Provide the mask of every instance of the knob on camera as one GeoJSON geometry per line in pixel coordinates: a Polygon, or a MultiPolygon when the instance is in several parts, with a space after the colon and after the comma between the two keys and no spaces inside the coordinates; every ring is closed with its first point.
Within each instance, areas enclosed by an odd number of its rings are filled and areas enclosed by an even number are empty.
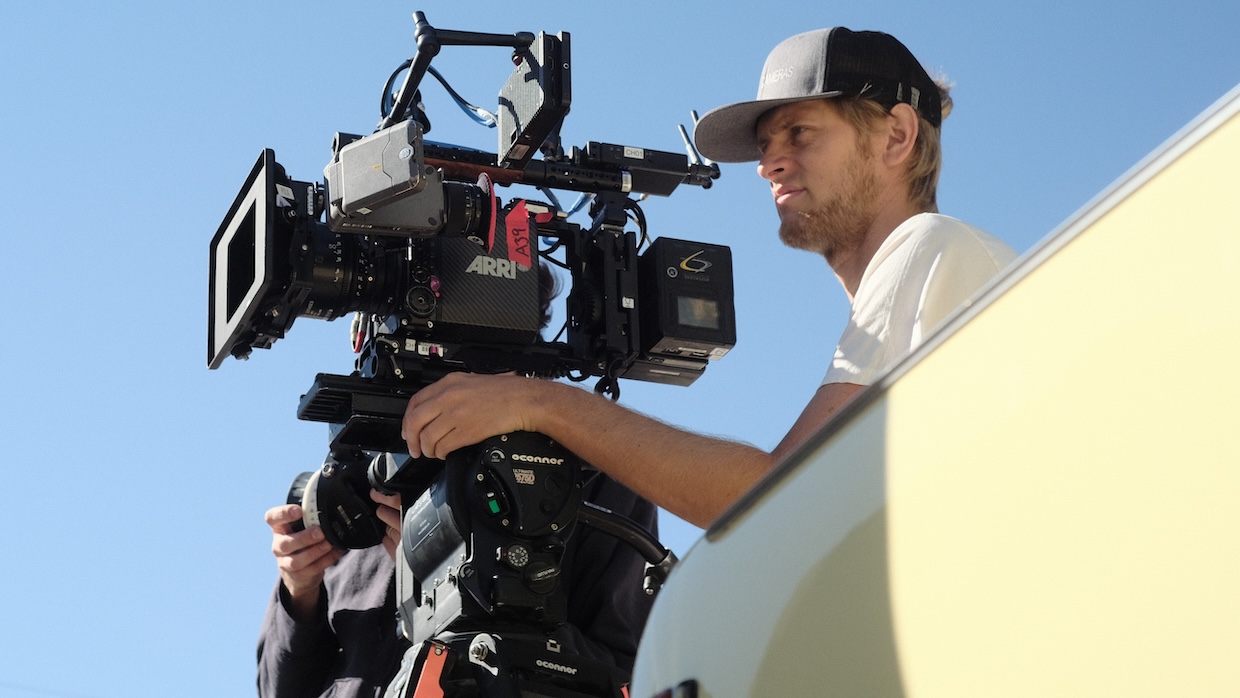
{"type": "Polygon", "coordinates": [[[329,454],[318,471],[300,473],[291,484],[287,502],[301,505],[303,512],[302,522],[293,526],[297,530],[316,525],[321,526],[326,540],[338,549],[363,549],[382,543],[386,528],[376,514],[378,505],[369,496],[371,485],[367,475],[369,462],[361,453],[343,455],[329,454]]]}

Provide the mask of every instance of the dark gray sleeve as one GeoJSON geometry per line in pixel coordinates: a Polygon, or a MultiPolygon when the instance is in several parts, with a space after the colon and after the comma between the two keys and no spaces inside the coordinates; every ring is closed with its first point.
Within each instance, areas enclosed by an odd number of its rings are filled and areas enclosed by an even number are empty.
{"type": "MultiPolygon", "coordinates": [[[[569,542],[565,557],[564,571],[568,584],[568,626],[564,630],[573,652],[631,671],[638,643],[653,601],[643,588],[645,559],[631,546],[609,534],[580,524],[569,542]]],[[[597,474],[584,491],[584,499],[626,517],[657,537],[657,510],[655,506],[605,475],[597,474]]]]}
{"type": "Polygon", "coordinates": [[[287,595],[279,583],[267,610],[258,645],[258,690],[261,698],[372,698],[380,694],[396,670],[404,648],[396,630],[393,564],[381,545],[366,549],[348,551],[340,561],[325,573],[318,612],[312,621],[295,622],[287,611],[287,595]]]}
{"type": "Polygon", "coordinates": [[[286,610],[289,599],[282,583],[277,582],[264,617],[257,648],[258,670],[257,686],[260,698],[312,698],[320,695],[327,681],[333,658],[337,651],[336,640],[327,620],[327,590],[321,590],[319,605],[314,619],[301,622],[295,621],[286,610]]]}

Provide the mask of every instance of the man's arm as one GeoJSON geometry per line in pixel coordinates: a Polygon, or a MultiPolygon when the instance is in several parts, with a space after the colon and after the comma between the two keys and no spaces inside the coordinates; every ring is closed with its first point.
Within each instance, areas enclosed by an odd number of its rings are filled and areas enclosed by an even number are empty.
{"type": "Polygon", "coordinates": [[[788,457],[857,394],[864,390],[866,386],[849,383],[831,383],[820,386],[791,428],[772,453],[776,463],[788,457]]]}
{"type": "Polygon", "coordinates": [[[288,596],[282,582],[278,582],[270,600],[262,622],[257,649],[257,685],[259,698],[296,698],[319,695],[329,683],[329,671],[338,648],[326,618],[325,601],[319,600],[320,609],[315,617],[303,620],[294,619],[289,612],[288,596]]]}
{"type": "Polygon", "coordinates": [[[323,581],[325,570],[339,560],[343,553],[333,549],[317,526],[294,532],[292,523],[302,518],[302,510],[297,504],[269,508],[264,517],[272,532],[272,549],[281,576],[265,613],[257,649],[258,675],[258,694],[264,698],[316,695],[326,686],[332,658],[337,650],[336,640],[327,622],[326,601],[323,597],[323,581]]]}
{"type": "Polygon", "coordinates": [[[516,431],[534,431],[550,436],[588,462],[661,507],[700,527],[706,527],[726,508],[827,419],[861,387],[836,384],[822,387],[773,454],[745,444],[684,431],[617,405],[606,398],[566,384],[509,375],[493,376],[455,373],[413,395],[404,417],[403,434],[412,454],[444,458],[450,452],[495,435],[516,431]]]}

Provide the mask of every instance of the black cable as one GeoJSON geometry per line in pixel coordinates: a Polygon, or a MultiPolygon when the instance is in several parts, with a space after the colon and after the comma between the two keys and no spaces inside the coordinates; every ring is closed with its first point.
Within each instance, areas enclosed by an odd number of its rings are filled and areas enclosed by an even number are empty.
{"type": "Polygon", "coordinates": [[[675,554],[650,533],[626,517],[589,502],[583,501],[577,515],[580,522],[609,534],[633,547],[647,562],[644,584],[644,591],[652,596],[662,585],[677,562],[675,554]]]}
{"type": "Polygon", "coordinates": [[[669,553],[659,540],[643,528],[627,517],[587,501],[583,501],[578,513],[579,520],[583,523],[607,533],[623,541],[636,550],[650,563],[657,564],[663,561],[669,553]]]}

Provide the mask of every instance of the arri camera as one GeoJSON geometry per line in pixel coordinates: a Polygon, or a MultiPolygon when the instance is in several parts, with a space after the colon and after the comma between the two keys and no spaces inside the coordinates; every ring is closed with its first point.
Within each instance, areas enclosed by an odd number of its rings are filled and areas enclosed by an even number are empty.
{"type": "Polygon", "coordinates": [[[413,646],[388,695],[411,695],[415,684],[428,681],[454,694],[619,696],[626,677],[617,669],[559,652],[550,633],[565,622],[567,590],[558,569],[573,531],[586,524],[616,536],[646,556],[651,594],[675,560],[653,536],[626,519],[584,500],[581,492],[593,468],[540,433],[508,433],[454,453],[445,461],[410,458],[399,432],[408,397],[449,372],[515,372],[539,378],[596,380],[594,390],[618,399],[620,377],[687,386],[736,342],[730,252],[725,246],[668,238],[649,240],[638,196],[669,195],[682,183],[709,188],[719,168],[690,155],[596,142],[563,151],[558,132],[571,103],[570,36],[523,33],[506,35],[436,29],[416,12],[416,54],[394,72],[383,89],[383,111],[376,131],[366,136],[336,133],[322,183],[291,179],[268,149],[261,154],[211,242],[208,323],[208,367],[270,347],[300,316],[331,320],[351,313],[356,363],[349,375],[319,374],[300,402],[297,417],[331,424],[330,452],[320,470],[298,478],[289,494],[337,547],[360,548],[380,543],[384,530],[366,493],[370,487],[402,495],[402,541],[396,564],[400,628],[413,646]],[[515,70],[500,90],[496,115],[466,104],[430,64],[444,46],[511,46],[515,70]],[[496,154],[430,141],[419,89],[427,73],[438,79],[458,103],[498,127],[496,154]],[[551,267],[564,268],[571,279],[560,336],[543,339],[554,283],[551,267]],[[589,225],[576,225],[554,191],[578,192],[589,205],[589,225]],[[548,200],[498,198],[496,187],[529,186],[548,200]]]}

